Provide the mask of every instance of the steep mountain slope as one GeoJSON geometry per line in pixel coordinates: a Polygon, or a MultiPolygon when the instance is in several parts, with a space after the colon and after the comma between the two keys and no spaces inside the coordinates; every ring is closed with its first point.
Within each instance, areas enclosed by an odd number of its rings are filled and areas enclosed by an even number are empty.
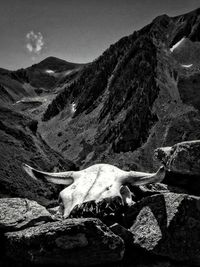
{"type": "Polygon", "coordinates": [[[1,156],[0,161],[0,197],[5,196],[18,196],[25,197],[36,200],[45,205],[49,203],[53,200],[57,199],[58,189],[54,186],[31,179],[22,169],[22,163],[25,162],[31,165],[43,169],[56,170],[69,169],[73,169],[76,167],[69,161],[65,160],[57,153],[56,153],[45,143],[37,132],[37,121],[32,120],[10,109],[0,106],[0,152],[1,156]]]}
{"type": "Polygon", "coordinates": [[[200,93],[199,89],[200,63],[199,55],[200,39],[199,31],[200,27],[200,8],[187,14],[171,18],[166,15],[158,17],[149,25],[127,37],[123,38],[104,52],[98,59],[83,68],[77,79],[66,87],[52,102],[48,107],[43,117],[43,123],[38,127],[46,142],[66,157],[71,159],[82,166],[97,162],[110,162],[124,168],[146,169],[150,170],[155,169],[156,165],[151,159],[153,151],[156,147],[171,145],[177,142],[200,138],[200,93]]]}
{"type": "Polygon", "coordinates": [[[15,71],[11,71],[3,69],[0,69],[0,103],[14,103],[23,97],[33,96],[37,95],[36,94],[33,87],[29,84],[29,80],[27,72],[23,69],[15,71]]]}

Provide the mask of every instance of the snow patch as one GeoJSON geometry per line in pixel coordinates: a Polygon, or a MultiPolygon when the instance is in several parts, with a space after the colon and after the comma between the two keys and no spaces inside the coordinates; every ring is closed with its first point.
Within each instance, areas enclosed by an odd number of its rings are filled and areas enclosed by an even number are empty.
{"type": "Polygon", "coordinates": [[[173,52],[185,39],[185,37],[184,37],[169,49],[171,50],[169,51],[173,52]]]}
{"type": "Polygon", "coordinates": [[[186,65],[182,64],[180,65],[185,68],[189,68],[193,66],[193,64],[186,65]]]}
{"type": "Polygon", "coordinates": [[[49,74],[51,74],[56,73],[52,70],[46,70],[45,72],[49,74]]]}
{"type": "Polygon", "coordinates": [[[76,111],[76,104],[73,102],[71,105],[71,111],[73,115],[76,111]]]}

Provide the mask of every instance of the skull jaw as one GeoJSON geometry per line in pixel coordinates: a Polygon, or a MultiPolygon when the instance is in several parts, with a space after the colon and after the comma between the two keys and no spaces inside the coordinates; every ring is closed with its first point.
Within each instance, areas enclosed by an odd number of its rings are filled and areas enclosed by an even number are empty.
{"type": "MultiPolygon", "coordinates": [[[[123,225],[125,224],[124,221],[124,215],[127,209],[135,203],[132,199],[132,194],[130,190],[127,186],[121,186],[118,194],[114,196],[105,197],[105,194],[99,199],[97,201],[93,200],[78,204],[73,208],[69,214],[67,212],[67,217],[72,218],[81,218],[81,217],[85,218],[89,217],[98,218],[102,220],[106,225],[111,225],[117,222],[123,225]]],[[[66,218],[66,214],[64,214],[65,219],[66,218]]]]}
{"type": "Polygon", "coordinates": [[[69,217],[99,217],[99,213],[101,218],[104,214],[110,215],[108,214],[114,214],[122,207],[127,207],[133,205],[134,203],[132,199],[132,195],[133,195],[127,185],[120,185],[120,184],[116,182],[110,186],[105,188],[102,193],[98,195],[99,196],[93,199],[89,199],[82,203],[75,203],[74,205],[70,205],[71,201],[70,197],[65,197],[61,194],[60,193],[60,198],[61,202],[60,203],[61,209],[63,205],[63,218],[65,219],[69,217]]]}

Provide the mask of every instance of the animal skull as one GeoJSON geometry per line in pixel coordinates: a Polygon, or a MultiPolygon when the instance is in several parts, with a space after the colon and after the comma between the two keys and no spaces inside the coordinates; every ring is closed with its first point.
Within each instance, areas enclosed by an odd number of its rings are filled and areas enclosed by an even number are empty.
{"type": "Polygon", "coordinates": [[[64,210],[63,214],[64,218],[67,218],[74,207],[88,201],[94,201],[97,203],[103,200],[119,196],[126,205],[131,205],[131,195],[130,191],[127,186],[130,185],[144,185],[144,184],[161,182],[164,178],[165,174],[165,169],[162,165],[156,173],[148,173],[132,171],[124,171],[112,165],[106,164],[96,164],[83,170],[79,171],[72,171],[53,173],[43,172],[35,169],[26,164],[22,164],[25,170],[32,178],[46,180],[53,183],[58,184],[62,184],[68,186],[60,192],[59,197],[64,210]]]}

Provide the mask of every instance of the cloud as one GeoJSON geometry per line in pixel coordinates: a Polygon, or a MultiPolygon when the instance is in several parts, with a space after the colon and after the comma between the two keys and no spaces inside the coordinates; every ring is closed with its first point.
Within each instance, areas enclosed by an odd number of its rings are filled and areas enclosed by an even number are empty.
{"type": "Polygon", "coordinates": [[[34,59],[34,56],[38,56],[41,52],[44,47],[45,44],[43,36],[41,33],[42,32],[34,33],[34,31],[31,31],[26,34],[26,47],[27,51],[33,56],[34,59]]]}

